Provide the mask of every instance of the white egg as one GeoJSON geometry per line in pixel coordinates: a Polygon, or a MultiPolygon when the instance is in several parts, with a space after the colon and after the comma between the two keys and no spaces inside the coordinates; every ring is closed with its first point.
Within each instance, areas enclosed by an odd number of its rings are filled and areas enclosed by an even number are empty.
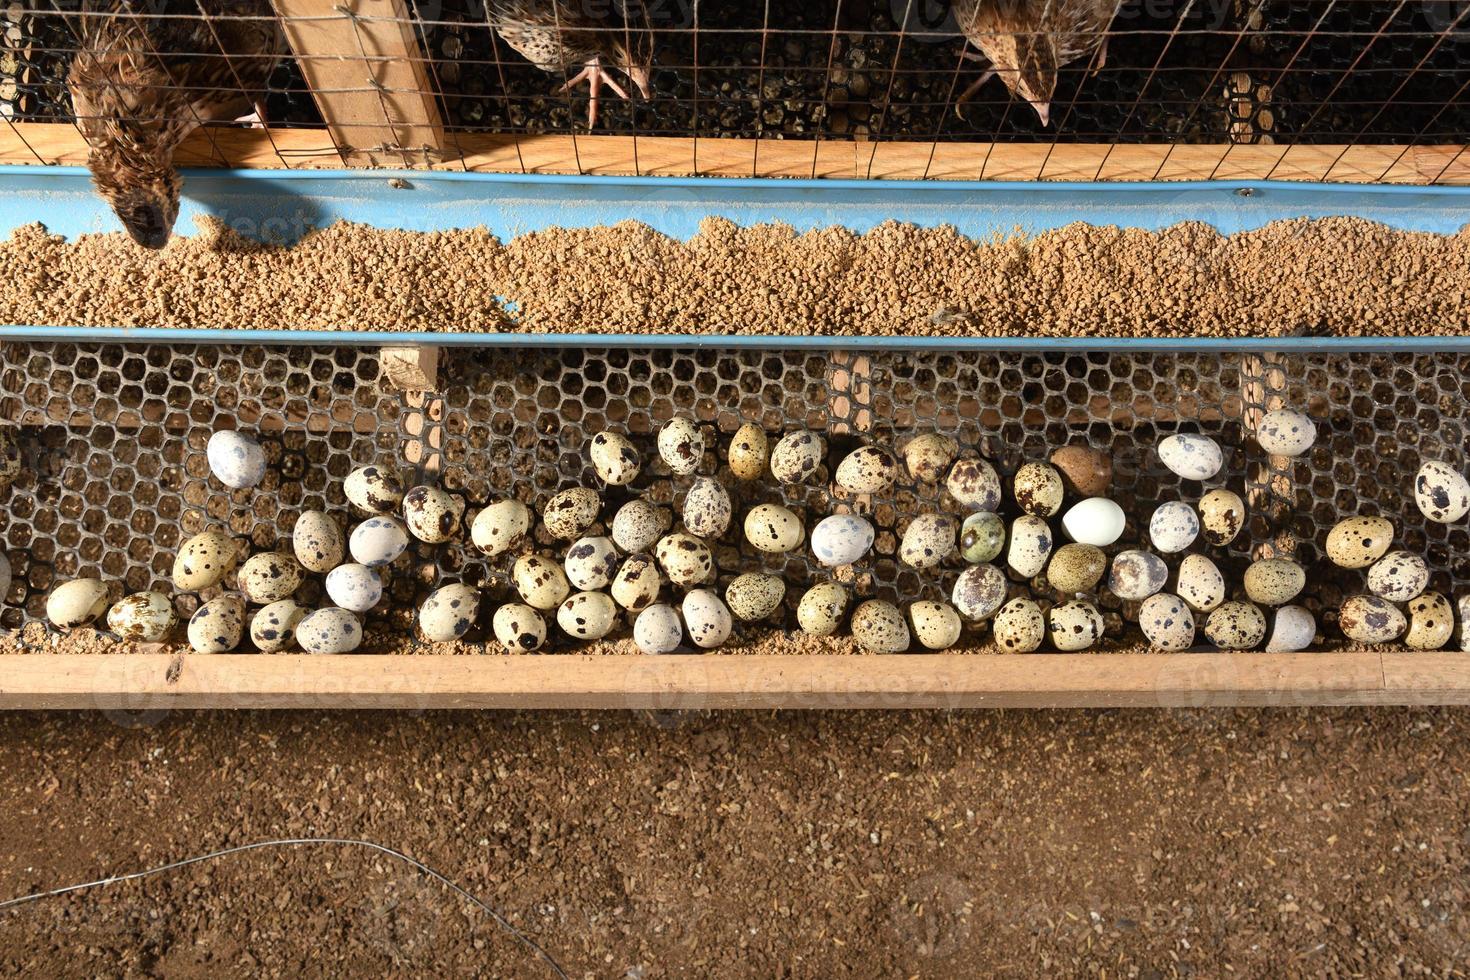
{"type": "Polygon", "coordinates": [[[1071,507],[1062,518],[1063,531],[1075,542],[1102,547],[1106,547],[1116,542],[1122,535],[1126,524],[1126,517],[1121,507],[1114,501],[1101,497],[1092,497],[1081,501],[1071,507]]]}
{"type": "Polygon", "coordinates": [[[732,617],[728,608],[715,592],[707,589],[694,589],[686,595],[682,604],[683,617],[690,637],[695,645],[705,649],[717,648],[729,638],[732,627],[732,617]]]}
{"type": "Polygon", "coordinates": [[[335,605],[353,612],[365,612],[378,604],[382,597],[382,583],[377,573],[370,567],[357,563],[348,563],[337,567],[327,574],[325,581],[327,594],[335,605]]]}
{"type": "Polygon", "coordinates": [[[373,517],[361,523],[351,534],[349,542],[349,551],[356,561],[371,568],[390,564],[400,556],[407,547],[409,540],[408,533],[399,521],[391,517],[373,517]]]}
{"type": "Polygon", "coordinates": [[[813,552],[821,563],[828,567],[837,567],[854,563],[867,554],[874,541],[875,533],[871,524],[863,518],[852,515],[832,515],[819,522],[812,532],[811,541],[813,552]]]}
{"type": "Polygon", "coordinates": [[[304,652],[316,654],[339,654],[353,651],[361,644],[363,636],[361,626],[356,616],[351,612],[342,608],[330,607],[312,612],[300,620],[296,628],[296,640],[304,652]]]}
{"type": "Polygon", "coordinates": [[[1316,622],[1311,612],[1299,605],[1286,605],[1276,610],[1266,647],[1266,652],[1296,652],[1308,649],[1314,641],[1316,633],[1316,622]]]}
{"type": "Polygon", "coordinates": [[[266,462],[263,451],[257,442],[249,436],[232,430],[222,430],[211,434],[206,447],[206,456],[211,472],[220,482],[233,489],[251,488],[260,483],[265,474],[266,462]]]}

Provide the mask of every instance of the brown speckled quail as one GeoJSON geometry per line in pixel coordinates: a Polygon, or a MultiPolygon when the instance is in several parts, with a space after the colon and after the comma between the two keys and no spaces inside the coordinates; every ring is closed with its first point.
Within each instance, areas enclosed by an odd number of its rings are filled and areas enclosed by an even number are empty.
{"type": "Polygon", "coordinates": [[[556,90],[564,93],[585,80],[589,86],[588,127],[596,126],[601,86],[605,85],[622,98],[628,98],[627,92],[612,78],[610,68],[622,70],[645,98],[649,98],[654,41],[641,0],[614,0],[606,4],[592,4],[577,0],[491,0],[489,11],[491,25],[506,43],[542,70],[554,74],[577,73],[556,90]]]}
{"type": "Polygon", "coordinates": [[[965,52],[966,59],[989,62],[990,69],[962,93],[957,103],[966,102],[979,87],[998,75],[1012,94],[1029,102],[1037,113],[1043,126],[1048,124],[1060,67],[1096,52],[1095,71],[1105,65],[1107,31],[1123,0],[956,0],[954,11],[959,28],[981,53],[965,52]]]}

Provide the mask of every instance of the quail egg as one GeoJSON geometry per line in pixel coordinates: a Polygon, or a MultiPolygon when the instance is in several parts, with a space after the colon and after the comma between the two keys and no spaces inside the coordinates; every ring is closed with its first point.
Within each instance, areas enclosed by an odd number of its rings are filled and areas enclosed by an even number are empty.
{"type": "Polygon", "coordinates": [[[965,457],[956,461],[950,469],[946,482],[946,486],[951,496],[966,511],[995,511],[1001,502],[1002,490],[998,475],[993,467],[987,460],[976,457],[965,457]]]}
{"type": "Polygon", "coordinates": [[[296,628],[296,641],[303,651],[313,654],[339,654],[352,652],[360,646],[363,636],[361,625],[356,616],[348,610],[335,607],[328,607],[311,612],[300,620],[296,628]]]}
{"type": "Polygon", "coordinates": [[[685,497],[683,508],[683,520],[686,528],[690,533],[705,539],[719,538],[728,529],[732,515],[731,500],[724,487],[715,480],[708,478],[700,478],[695,480],[685,497]]]}
{"type": "Polygon", "coordinates": [[[595,490],[583,487],[575,487],[557,493],[548,502],[543,510],[542,516],[547,532],[557,539],[572,540],[582,536],[596,521],[601,508],[601,499],[595,490]]]}
{"type": "Polygon", "coordinates": [[[981,622],[995,613],[1006,600],[1007,582],[1004,574],[996,565],[982,564],[968,567],[959,575],[952,589],[951,600],[954,606],[965,619],[973,623],[981,622]]]}
{"type": "Polygon", "coordinates": [[[224,653],[234,650],[239,644],[243,631],[245,611],[245,604],[238,596],[224,595],[210,600],[199,607],[190,619],[187,629],[188,640],[193,650],[200,653],[224,653]]]}
{"type": "Polygon", "coordinates": [[[437,642],[446,642],[460,639],[465,636],[473,625],[478,614],[480,598],[478,590],[466,584],[451,584],[442,587],[430,594],[419,610],[419,626],[426,639],[437,642]]]}
{"type": "Polygon", "coordinates": [[[922,483],[936,483],[945,475],[959,451],[958,443],[950,437],[935,433],[927,433],[916,436],[908,442],[903,451],[905,465],[912,479],[922,483]]]}
{"type": "Polygon", "coordinates": [[[403,499],[403,489],[396,474],[378,466],[371,465],[359,468],[349,473],[342,486],[349,503],[360,513],[368,516],[389,514],[397,510],[403,499]]]}
{"type": "Polygon", "coordinates": [[[373,517],[364,521],[354,529],[349,539],[349,552],[357,563],[373,568],[384,566],[392,563],[407,549],[409,539],[407,532],[399,521],[391,517],[373,517]]]}
{"type": "Polygon", "coordinates": [[[1470,595],[1462,595],[1456,600],[1457,618],[1456,639],[1459,650],[1463,652],[1470,652],[1470,595]]]}
{"type": "Polygon", "coordinates": [[[1012,653],[1029,653],[1039,649],[1045,639],[1047,630],[1046,620],[1038,604],[1030,598],[1018,597],[1006,602],[995,615],[992,627],[996,643],[1005,650],[1012,653]]]}
{"type": "Polygon", "coordinates": [[[1061,510],[1064,497],[1064,485],[1060,472],[1053,466],[1046,463],[1030,462],[1020,467],[1013,480],[1013,492],[1017,505],[1026,513],[1045,518],[1053,516],[1061,510]]]}
{"type": "Polygon", "coordinates": [[[321,511],[307,510],[300,514],[294,525],[292,541],[293,551],[298,562],[309,571],[324,574],[342,563],[345,554],[346,544],[341,527],[331,516],[321,511]]]}
{"type": "Polygon", "coordinates": [[[1219,606],[1225,599],[1226,591],[1224,577],[1214,562],[1202,555],[1192,554],[1186,556],[1180,564],[1177,579],[1177,594],[1196,612],[1207,613],[1219,606]]]}
{"type": "Polygon", "coordinates": [[[785,435],[777,443],[770,455],[770,466],[772,474],[781,484],[794,484],[805,482],[815,474],[821,465],[826,452],[825,440],[815,432],[802,430],[785,435]]]}
{"type": "Polygon", "coordinates": [[[1196,626],[1190,607],[1178,597],[1167,593],[1158,593],[1144,600],[1139,610],[1139,624],[1149,642],[1155,647],[1167,651],[1181,651],[1189,649],[1194,643],[1196,626]]]}
{"type": "Polygon", "coordinates": [[[1407,602],[1421,594],[1428,587],[1430,574],[1424,559],[1407,551],[1396,551],[1388,554],[1372,566],[1367,573],[1367,584],[1370,592],[1392,602],[1402,603],[1407,602]]]}
{"type": "Polygon", "coordinates": [[[1461,472],[1443,461],[1431,460],[1423,463],[1415,479],[1415,500],[1420,510],[1427,519],[1440,523],[1451,523],[1461,520],[1470,510],[1470,483],[1461,472]]]}
{"type": "Polygon", "coordinates": [[[97,578],[80,578],[63,582],[55,587],[47,598],[46,611],[48,620],[59,629],[70,629],[93,623],[107,611],[109,594],[107,585],[97,578]]]}
{"type": "Polygon", "coordinates": [[[1235,539],[1244,526],[1246,518],[1246,506],[1239,495],[1227,489],[1218,488],[1208,491],[1200,500],[1198,506],[1202,535],[1208,543],[1215,546],[1226,546],[1235,539]]]}
{"type": "Polygon", "coordinates": [[[521,603],[509,603],[499,607],[492,618],[492,628],[498,642],[509,652],[529,653],[539,649],[546,640],[546,625],[541,613],[532,607],[521,603]]]}
{"type": "Polygon", "coordinates": [[[600,432],[592,438],[589,453],[594,469],[600,479],[610,486],[622,486],[631,483],[640,473],[641,461],[638,451],[625,436],[612,432],[600,432]]]}
{"type": "Polygon", "coordinates": [[[769,553],[783,553],[791,551],[800,546],[805,536],[801,521],[788,509],[779,504],[760,504],[750,510],[744,521],[745,535],[750,544],[759,550],[769,553]]]}
{"type": "Polygon", "coordinates": [[[257,612],[250,622],[249,633],[252,643],[260,653],[275,653],[287,649],[294,640],[297,626],[309,611],[291,599],[283,599],[265,606],[257,612]]]}
{"type": "Polygon", "coordinates": [[[1385,518],[1373,516],[1357,516],[1341,521],[1332,528],[1328,535],[1325,548],[1327,556],[1334,564],[1344,568],[1355,569],[1370,566],[1385,555],[1392,543],[1394,532],[1393,524],[1385,518]]]}
{"type": "Polygon", "coordinates": [[[1169,470],[1183,479],[1199,481],[1211,479],[1219,472],[1223,465],[1224,457],[1221,448],[1212,438],[1197,434],[1176,434],[1163,439],[1158,448],[1160,459],[1169,470]]]}
{"type": "Polygon", "coordinates": [[[0,490],[4,490],[16,481],[22,470],[22,456],[16,426],[0,425],[0,490]]]}
{"type": "Polygon", "coordinates": [[[941,650],[952,648],[958,641],[962,630],[962,623],[957,611],[947,603],[930,600],[920,600],[910,604],[908,612],[913,635],[926,649],[941,650]]]}
{"type": "Polygon", "coordinates": [[[1243,582],[1246,594],[1253,602],[1268,606],[1279,606],[1288,603],[1299,595],[1306,583],[1306,574],[1302,566],[1293,561],[1285,559],[1264,559],[1253,562],[1244,573],[1243,582]]]}
{"type": "Polygon", "coordinates": [[[897,479],[897,463],[888,450],[875,446],[865,446],[850,453],[840,462],[836,470],[835,477],[838,487],[852,494],[883,494],[892,489],[897,479]]]}
{"type": "Polygon", "coordinates": [[[180,549],[173,566],[172,576],[175,587],[183,591],[199,591],[218,584],[225,575],[235,567],[238,555],[236,543],[228,534],[218,530],[208,530],[189,538],[180,549]]]}
{"type": "Polygon", "coordinates": [[[1062,519],[1063,531],[1075,542],[1102,547],[1106,547],[1117,541],[1125,529],[1126,519],[1122,508],[1114,501],[1100,496],[1082,500],[1067,510],[1062,519]]]}
{"type": "Polygon", "coordinates": [[[255,555],[246,560],[239,570],[237,577],[239,588],[247,602],[263,605],[289,597],[296,591],[302,581],[302,568],[293,555],[280,552],[268,552],[255,555]]]}
{"type": "Polygon", "coordinates": [[[660,457],[674,475],[688,475],[694,472],[702,460],[705,449],[704,439],[698,424],[687,418],[672,418],[662,426],[657,437],[657,446],[660,457]]]}
{"type": "Polygon", "coordinates": [[[574,593],[563,601],[557,612],[557,622],[563,631],[574,638],[586,640],[598,640],[608,635],[617,624],[617,608],[612,598],[601,592],[583,592],[574,593]]]}
{"type": "Polygon", "coordinates": [[[155,642],[162,641],[178,621],[170,597],[157,592],[140,592],[128,596],[113,605],[107,614],[107,623],[109,630],[124,640],[155,642]]]}
{"type": "Polygon", "coordinates": [[[1059,448],[1052,453],[1050,461],[1059,473],[1067,490],[1079,497],[1085,498],[1105,495],[1110,486],[1113,473],[1112,460],[1108,454],[1084,445],[1072,445],[1059,448]]]}
{"type": "Polygon", "coordinates": [[[1047,615],[1048,635],[1053,646],[1060,652],[1075,652],[1089,649],[1102,638],[1104,627],[1102,615],[1092,603],[1084,600],[1075,600],[1053,607],[1047,615]]]}
{"type": "Polygon", "coordinates": [[[627,501],[618,511],[612,520],[611,537],[615,544],[627,554],[636,554],[651,551],[658,541],[672,526],[672,515],[670,511],[642,498],[627,501]]]}
{"type": "Polygon", "coordinates": [[[992,561],[1000,555],[1006,540],[1006,528],[1003,520],[995,512],[982,511],[966,515],[960,530],[960,549],[962,557],[969,563],[978,564],[992,561]]]}
{"type": "Polygon", "coordinates": [[[491,503],[477,514],[471,526],[471,538],[474,545],[486,556],[493,557],[521,548],[527,541],[533,522],[533,516],[529,508],[517,499],[501,499],[491,503]]]}
{"type": "Polygon", "coordinates": [[[404,519],[410,533],[419,540],[428,543],[443,543],[454,537],[465,509],[463,500],[437,487],[417,486],[407,492],[402,503],[404,519]]]}
{"type": "Polygon", "coordinates": [[[706,543],[700,539],[681,532],[677,532],[660,539],[655,548],[655,555],[661,568],[670,581],[685,588],[709,582],[714,566],[712,552],[706,543]]]}
{"type": "Polygon", "coordinates": [[[549,559],[535,554],[518,557],[512,568],[512,582],[523,601],[532,607],[542,610],[553,610],[566,598],[570,591],[568,579],[561,567],[549,559]]]}
{"type": "Polygon", "coordinates": [[[618,569],[619,557],[612,540],[605,536],[580,538],[568,550],[564,563],[564,569],[571,585],[579,591],[594,591],[607,587],[618,569]]]}
{"type": "Polygon", "coordinates": [[[1262,449],[1269,454],[1277,456],[1296,457],[1306,453],[1316,441],[1317,429],[1312,420],[1305,414],[1291,409],[1279,409],[1268,412],[1262,417],[1257,430],[1257,440],[1262,449]]]}
{"type": "Polygon", "coordinates": [[[1316,622],[1311,612],[1299,605],[1287,605],[1275,610],[1266,647],[1267,652],[1299,652],[1311,647],[1316,637],[1316,622]]]}
{"type": "Polygon", "coordinates": [[[1250,602],[1228,601],[1215,608],[1207,617],[1204,629],[1206,637],[1222,650],[1245,650],[1255,648],[1266,636],[1266,619],[1260,608],[1250,602]]]}
{"type": "Polygon", "coordinates": [[[922,514],[913,519],[903,533],[899,549],[899,560],[905,564],[918,569],[925,570],[937,567],[956,551],[956,525],[954,519],[946,515],[934,514],[922,514]]]}
{"type": "Polygon", "coordinates": [[[743,621],[757,621],[771,616],[780,606],[785,594],[785,582],[779,576],[757,572],[738,575],[726,588],[725,599],[734,616],[743,621]]]}
{"type": "Polygon", "coordinates": [[[902,613],[893,604],[879,600],[870,600],[862,603],[854,611],[851,623],[852,635],[861,648],[872,654],[893,654],[905,652],[910,645],[910,634],[902,613]]]}
{"type": "Polygon", "coordinates": [[[729,637],[732,627],[731,612],[715,592],[707,589],[694,589],[687,594],[682,603],[683,620],[691,640],[697,646],[703,649],[712,649],[721,646],[729,637]]]}
{"type": "Polygon", "coordinates": [[[1454,628],[1454,617],[1453,610],[1447,598],[1438,592],[1425,592],[1410,602],[1408,607],[1409,623],[1404,641],[1407,646],[1414,649],[1433,650],[1442,648],[1451,638],[1454,628]]]}
{"type": "Polygon", "coordinates": [[[682,643],[683,629],[679,614],[671,605],[658,604],[647,607],[640,612],[634,624],[633,634],[635,644],[643,653],[655,655],[673,653],[682,643]]]}
{"type": "Polygon", "coordinates": [[[1377,596],[1358,595],[1349,598],[1342,605],[1339,616],[1339,626],[1348,638],[1357,642],[1368,644],[1388,643],[1403,635],[1408,625],[1405,615],[1389,601],[1377,596]]]}
{"type": "Polygon", "coordinates": [[[13,574],[10,562],[4,551],[0,549],[0,604],[5,604],[13,579],[13,574]]]}
{"type": "Polygon", "coordinates": [[[1149,537],[1154,547],[1167,555],[1183,551],[1193,543],[1200,531],[1200,522],[1193,509],[1188,504],[1178,501],[1169,501],[1158,506],[1153,513],[1149,525],[1149,537]]]}
{"type": "Polygon", "coordinates": [[[657,564],[652,557],[642,554],[635,554],[626,559],[613,580],[610,590],[614,599],[627,610],[636,612],[645,609],[657,601],[662,580],[657,564]]]}
{"type": "Polygon", "coordinates": [[[1129,550],[1118,553],[1114,558],[1109,578],[1109,590],[1124,601],[1142,601],[1160,592],[1167,583],[1168,567],[1159,556],[1140,550],[1129,550]]]}
{"type": "Polygon", "coordinates": [[[1013,522],[1010,532],[1010,542],[1007,554],[1007,564],[1022,578],[1029,579],[1041,574],[1052,552],[1053,540],[1051,528],[1042,518],[1032,515],[1023,515],[1013,522]]]}
{"type": "Polygon", "coordinates": [[[831,636],[840,626],[850,600],[849,592],[844,586],[833,582],[823,582],[812,587],[801,597],[797,612],[798,623],[805,633],[815,636],[831,636]]]}
{"type": "Polygon", "coordinates": [[[1068,595],[1092,591],[1100,580],[1107,567],[1107,558],[1100,548],[1087,544],[1071,543],[1058,548],[1051,557],[1046,570],[1047,580],[1053,589],[1068,595]]]}
{"type": "Polygon", "coordinates": [[[377,605],[381,599],[383,590],[381,579],[373,569],[360,563],[347,563],[337,567],[326,575],[325,584],[327,595],[336,606],[357,613],[365,612],[377,605]]]}
{"type": "Polygon", "coordinates": [[[755,424],[747,422],[741,425],[732,438],[728,451],[728,461],[731,472],[738,479],[748,481],[758,479],[765,470],[769,454],[769,444],[765,431],[755,424]]]}
{"type": "Polygon", "coordinates": [[[235,489],[252,488],[259,484],[265,475],[266,463],[263,451],[257,442],[248,435],[230,430],[220,430],[211,435],[206,446],[206,458],[212,474],[226,486],[235,489]]]}
{"type": "Polygon", "coordinates": [[[816,525],[811,536],[812,549],[819,562],[827,567],[838,567],[859,561],[871,548],[875,538],[874,528],[865,518],[844,514],[826,517],[816,525]]]}

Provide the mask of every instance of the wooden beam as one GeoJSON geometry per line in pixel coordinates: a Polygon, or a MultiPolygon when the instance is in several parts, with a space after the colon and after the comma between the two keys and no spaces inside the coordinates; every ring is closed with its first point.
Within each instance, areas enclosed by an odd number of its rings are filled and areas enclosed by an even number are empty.
{"type": "MultiPolygon", "coordinates": [[[[930,143],[715,139],[699,139],[697,162],[692,140],[662,137],[583,136],[565,136],[507,136],[461,133],[451,140],[453,154],[443,153],[430,164],[439,169],[503,172],[901,179],[1150,181],[1264,179],[1361,183],[1470,185],[1470,146],[1403,146],[1157,145],[930,143]]],[[[213,126],[210,133],[195,133],[180,150],[176,159],[183,166],[213,166],[222,154],[236,166],[263,169],[344,167],[330,130],[305,128],[252,129],[213,126]]],[[[0,164],[36,164],[38,154],[47,164],[85,164],[86,147],[73,125],[54,123],[17,123],[0,128],[0,164]]],[[[385,136],[380,108],[368,123],[338,127],[345,133],[368,127],[385,136]]],[[[401,163],[402,154],[380,155],[385,163],[401,163]]],[[[353,145],[374,146],[373,140],[358,138],[353,145]]]]}
{"type": "Polygon", "coordinates": [[[350,166],[429,166],[439,159],[444,147],[444,132],[435,90],[405,0],[271,0],[283,21],[283,28],[337,149],[350,166]]]}
{"type": "Polygon", "coordinates": [[[1025,655],[796,656],[580,656],[184,655],[154,654],[75,655],[29,654],[5,657],[0,672],[0,709],[343,708],[921,708],[1134,706],[1139,707],[1220,707],[1278,705],[1470,704],[1470,655],[1446,653],[1321,652],[1297,654],[1238,653],[1025,655]]]}

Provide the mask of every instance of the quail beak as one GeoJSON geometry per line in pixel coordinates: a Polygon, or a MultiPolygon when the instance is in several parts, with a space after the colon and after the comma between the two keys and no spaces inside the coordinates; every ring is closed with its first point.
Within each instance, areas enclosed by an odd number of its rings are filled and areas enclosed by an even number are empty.
{"type": "Polygon", "coordinates": [[[151,250],[163,249],[169,239],[171,231],[170,223],[166,221],[162,209],[150,206],[135,209],[123,221],[125,230],[136,243],[151,250]]]}
{"type": "Polygon", "coordinates": [[[1033,101],[1031,104],[1036,112],[1043,127],[1049,126],[1050,112],[1050,104],[1045,102],[1037,102],[1033,101]]]}
{"type": "Polygon", "coordinates": [[[627,75],[637,88],[643,98],[648,99],[652,97],[651,74],[651,68],[639,66],[627,68],[627,75]]]}

